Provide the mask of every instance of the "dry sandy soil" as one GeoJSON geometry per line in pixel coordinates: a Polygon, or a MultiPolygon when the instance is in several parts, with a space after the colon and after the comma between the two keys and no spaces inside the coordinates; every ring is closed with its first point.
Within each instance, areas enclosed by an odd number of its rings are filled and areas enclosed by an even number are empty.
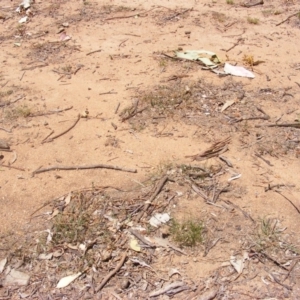
{"type": "MultiPolygon", "coordinates": [[[[295,15],[285,22],[279,23],[300,10],[299,1],[265,0],[263,4],[248,7],[239,2],[202,0],[196,1],[75,1],[51,0],[32,3],[27,23],[18,24],[26,12],[16,13],[19,1],[0,1],[0,51],[1,55],[0,84],[0,140],[11,148],[0,150],[0,260],[9,257],[7,264],[14,265],[12,250],[32,244],[34,230],[45,230],[49,209],[44,204],[70,192],[93,188],[98,191],[103,187],[136,192],[132,199],[147,201],[165,174],[169,176],[158,196],[174,203],[169,206],[160,206],[159,211],[166,211],[179,220],[194,218],[202,219],[207,231],[206,244],[192,249],[180,244],[187,254],[154,255],[152,266],[158,276],[143,291],[136,278],[130,278],[131,290],[121,289],[117,293],[113,288],[125,273],[121,269],[119,277],[98,293],[94,293],[81,282],[80,288],[75,286],[60,294],[54,289],[57,279],[67,274],[59,271],[45,290],[37,289],[37,275],[24,262],[17,269],[32,274],[29,284],[18,288],[5,284],[4,271],[0,299],[25,296],[40,299],[73,299],[76,294],[80,299],[87,290],[86,299],[146,299],[155,290],[167,284],[166,280],[159,282],[158,278],[167,276],[171,266],[181,274],[170,275],[170,281],[185,282],[181,292],[161,293],[161,299],[300,299],[299,235],[300,191],[299,181],[300,163],[300,58],[300,15],[295,15]],[[217,75],[196,62],[172,59],[177,49],[215,51],[221,61],[245,67],[255,74],[255,79],[217,75]],[[270,254],[265,248],[254,249],[244,237],[262,229],[265,224],[270,230],[265,237],[272,245],[270,254]],[[226,265],[227,275],[219,268],[234,255],[242,255],[247,252],[244,271],[238,274],[232,264],[226,265]],[[221,149],[227,151],[211,158],[195,156],[229,137],[221,149]],[[74,170],[49,170],[39,173],[41,168],[71,166],[74,170]],[[78,166],[101,164],[101,168],[77,170],[78,166]],[[195,172],[200,168],[209,174],[207,179],[195,172]],[[119,167],[124,170],[108,169],[105,165],[119,167]],[[233,104],[222,112],[225,103],[233,104]],[[42,207],[31,221],[32,214],[42,207]],[[45,297],[50,290],[52,298],[45,297]]],[[[103,273],[103,277],[119,263],[120,254],[103,273]]],[[[121,199],[114,191],[110,197],[121,199]]],[[[79,268],[71,267],[74,274],[79,268]]]]}

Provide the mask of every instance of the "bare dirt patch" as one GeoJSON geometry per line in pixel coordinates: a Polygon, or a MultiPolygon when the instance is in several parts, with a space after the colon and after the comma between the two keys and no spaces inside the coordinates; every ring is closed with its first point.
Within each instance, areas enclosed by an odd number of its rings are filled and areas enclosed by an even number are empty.
{"type": "Polygon", "coordinates": [[[296,43],[299,38],[299,5],[295,1],[278,1],[240,2],[235,1],[163,2],[101,3],[97,1],[72,2],[68,1],[33,2],[29,12],[15,13],[19,3],[15,1],[0,6],[1,35],[0,106],[0,233],[0,298],[5,299],[33,298],[74,299],[144,299],[148,298],[169,299],[297,299],[299,292],[299,162],[299,104],[300,98],[299,55],[296,43]],[[219,69],[226,63],[243,66],[255,74],[254,79],[217,75],[197,62],[177,59],[174,51],[204,49],[216,52],[221,61],[219,69]],[[170,219],[156,228],[150,218],[166,218],[166,213],[170,219]],[[21,25],[17,22],[27,15],[29,20],[21,25]]]}

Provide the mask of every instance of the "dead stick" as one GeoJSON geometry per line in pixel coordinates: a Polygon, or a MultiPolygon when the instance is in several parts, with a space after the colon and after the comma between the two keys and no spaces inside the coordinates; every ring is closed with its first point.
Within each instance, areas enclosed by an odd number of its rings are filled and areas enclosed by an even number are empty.
{"type": "Polygon", "coordinates": [[[41,141],[43,142],[47,140],[54,132],[54,130],[53,130],[41,141]]]}
{"type": "Polygon", "coordinates": [[[131,15],[125,16],[121,16],[117,17],[119,16],[104,19],[104,21],[112,20],[117,19],[121,19],[134,17],[138,16],[139,17],[147,16],[147,14],[146,13],[151,11],[155,9],[154,7],[153,9],[151,9],[147,11],[146,11],[143,13],[138,13],[131,15]]]}
{"type": "Polygon", "coordinates": [[[255,125],[256,128],[261,127],[265,127],[263,126],[268,127],[289,127],[300,128],[300,123],[290,123],[288,124],[265,124],[265,125],[263,124],[255,125]]]}
{"type": "Polygon", "coordinates": [[[137,173],[137,170],[135,169],[124,168],[116,166],[101,164],[95,164],[97,165],[92,165],[72,166],[54,166],[46,168],[40,168],[36,170],[32,173],[33,175],[45,172],[56,170],[75,170],[94,169],[101,168],[118,170],[126,172],[137,173]]]}
{"type": "Polygon", "coordinates": [[[293,14],[288,17],[284,20],[277,24],[275,25],[278,26],[284,23],[290,19],[291,18],[299,14],[300,14],[300,10],[299,12],[293,14]]]}
{"type": "Polygon", "coordinates": [[[119,102],[115,110],[115,114],[117,114],[118,111],[120,106],[120,102],[119,102]]]}
{"type": "Polygon", "coordinates": [[[185,13],[189,11],[192,11],[193,10],[193,6],[192,8],[187,9],[182,12],[177,13],[172,16],[165,19],[167,21],[168,21],[176,17],[185,13]]]}
{"type": "Polygon", "coordinates": [[[300,209],[288,198],[279,191],[277,190],[274,191],[279,194],[284,198],[291,203],[294,208],[296,209],[298,213],[300,213],[300,209]]]}
{"type": "MultiPolygon", "coordinates": [[[[3,167],[10,168],[22,171],[25,171],[25,169],[20,168],[8,165],[1,164],[0,167],[3,167]]],[[[2,149],[1,150],[2,152],[2,149]]]]}
{"type": "Polygon", "coordinates": [[[43,143],[50,142],[51,142],[55,139],[65,134],[71,130],[73,128],[74,128],[79,121],[80,119],[80,114],[78,114],[78,118],[77,119],[73,125],[63,132],[55,136],[48,140],[43,141],[43,143]]]}
{"type": "Polygon", "coordinates": [[[143,243],[148,246],[152,248],[155,248],[155,245],[154,245],[149,242],[141,235],[134,230],[133,229],[129,229],[129,232],[137,238],[143,243]]]}
{"type": "Polygon", "coordinates": [[[98,293],[106,284],[110,279],[112,277],[119,271],[125,262],[125,261],[127,257],[127,253],[125,253],[121,259],[119,263],[114,270],[113,270],[104,278],[99,286],[99,287],[96,288],[95,292],[98,293]]]}
{"type": "Polygon", "coordinates": [[[168,180],[170,180],[168,176],[164,176],[160,181],[156,189],[156,190],[149,200],[145,203],[143,211],[140,213],[137,219],[138,221],[142,218],[144,214],[147,210],[151,204],[155,199],[161,191],[164,186],[168,180]]]}
{"type": "Polygon", "coordinates": [[[99,50],[95,50],[90,52],[86,54],[87,56],[92,54],[95,53],[100,52],[103,50],[101,49],[97,49],[99,50]]]}
{"type": "Polygon", "coordinates": [[[23,78],[26,72],[27,71],[24,71],[20,79],[21,82],[23,78]]]}

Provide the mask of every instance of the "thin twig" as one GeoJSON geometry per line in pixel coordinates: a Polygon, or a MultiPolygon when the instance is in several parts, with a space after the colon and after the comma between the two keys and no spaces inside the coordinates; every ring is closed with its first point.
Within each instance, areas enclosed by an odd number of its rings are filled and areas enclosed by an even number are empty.
{"type": "Polygon", "coordinates": [[[95,50],[90,52],[86,54],[87,56],[92,54],[95,53],[100,52],[103,50],[101,49],[97,49],[99,50],[95,50]]]}
{"type": "Polygon", "coordinates": [[[27,71],[24,71],[20,78],[20,80],[21,82],[23,78],[26,72],[27,71]]]}
{"type": "Polygon", "coordinates": [[[287,127],[300,128],[300,123],[294,123],[282,124],[278,124],[274,123],[276,124],[263,124],[255,125],[256,128],[261,127],[287,127]]]}
{"type": "Polygon", "coordinates": [[[225,51],[225,52],[229,52],[230,51],[234,48],[239,45],[240,42],[244,40],[243,38],[239,38],[237,42],[232,46],[228,49],[226,50],[225,51]]]}
{"type": "Polygon", "coordinates": [[[176,17],[178,17],[178,16],[183,14],[189,11],[192,11],[193,10],[193,6],[192,8],[187,9],[181,12],[177,13],[170,17],[163,19],[166,21],[168,21],[176,17]]]}
{"type": "Polygon", "coordinates": [[[144,12],[145,13],[138,13],[131,15],[125,16],[121,16],[117,17],[119,16],[104,19],[104,21],[112,20],[117,19],[121,19],[128,18],[137,17],[135,16],[140,17],[147,16],[147,14],[146,13],[151,11],[155,9],[156,8],[153,8],[149,10],[144,12]]]}
{"type": "Polygon", "coordinates": [[[99,95],[103,95],[112,94],[117,94],[117,92],[110,91],[108,92],[99,93],[99,95]]]}
{"type": "Polygon", "coordinates": [[[41,168],[36,170],[32,173],[33,175],[45,172],[56,170],[79,170],[92,169],[96,169],[101,168],[118,170],[126,172],[136,173],[137,171],[136,169],[122,168],[123,167],[109,165],[103,164],[94,164],[96,165],[92,165],[72,166],[53,166],[46,168],[41,168]]]}
{"type": "Polygon", "coordinates": [[[298,213],[300,213],[300,209],[288,198],[279,191],[277,190],[274,191],[279,194],[284,198],[291,203],[294,208],[296,209],[298,213]]]}
{"type": "Polygon", "coordinates": [[[54,130],[53,130],[41,141],[43,142],[47,140],[54,132],[54,130]]]}
{"type": "Polygon", "coordinates": [[[17,167],[13,167],[15,166],[1,164],[0,167],[0,168],[3,167],[15,169],[21,171],[25,171],[25,169],[17,167]]]}
{"type": "Polygon", "coordinates": [[[270,166],[274,166],[270,161],[262,157],[260,154],[256,153],[255,152],[255,156],[259,158],[269,165],[270,166]]]}
{"type": "Polygon", "coordinates": [[[127,257],[127,253],[125,253],[122,257],[118,265],[116,266],[114,270],[113,270],[104,278],[99,286],[99,287],[96,288],[95,292],[98,293],[106,284],[110,279],[112,277],[119,271],[125,262],[125,261],[127,257]]]}
{"type": "Polygon", "coordinates": [[[129,40],[127,39],[123,40],[119,45],[120,48],[122,45],[123,44],[127,41],[129,40]]]}
{"type": "Polygon", "coordinates": [[[156,246],[147,241],[145,238],[134,230],[133,229],[129,229],[129,232],[137,238],[143,243],[148,246],[152,248],[155,248],[156,246]]]}
{"type": "Polygon", "coordinates": [[[160,181],[156,188],[156,189],[154,193],[149,200],[146,201],[144,205],[144,209],[141,212],[137,218],[137,222],[138,221],[142,218],[144,214],[147,210],[151,204],[155,199],[161,191],[164,186],[167,182],[169,180],[170,180],[168,176],[164,176],[160,181]]]}
{"type": "Polygon", "coordinates": [[[0,130],[7,131],[5,132],[11,133],[12,131],[11,130],[13,129],[9,129],[9,130],[2,127],[0,127],[0,130]]]}
{"type": "Polygon", "coordinates": [[[23,95],[19,97],[13,101],[9,101],[2,104],[0,104],[0,107],[2,107],[15,103],[25,97],[23,95]]]}
{"type": "Polygon", "coordinates": [[[115,114],[117,114],[118,111],[120,106],[120,102],[119,102],[115,110],[115,114]]]}
{"type": "Polygon", "coordinates": [[[300,10],[299,12],[293,14],[286,18],[286,19],[282,21],[275,25],[278,26],[286,22],[291,18],[300,14],[300,10]]]}
{"type": "Polygon", "coordinates": [[[74,124],[66,130],[59,134],[55,136],[48,140],[43,141],[43,143],[50,142],[51,142],[55,139],[59,137],[60,137],[68,132],[73,128],[74,128],[79,121],[80,119],[80,114],[78,114],[78,116],[74,124]]]}

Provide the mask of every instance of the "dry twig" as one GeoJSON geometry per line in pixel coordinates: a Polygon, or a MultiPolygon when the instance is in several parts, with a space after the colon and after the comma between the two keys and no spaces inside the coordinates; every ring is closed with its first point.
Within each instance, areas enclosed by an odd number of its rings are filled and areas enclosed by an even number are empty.
{"type": "Polygon", "coordinates": [[[202,153],[190,156],[184,156],[187,158],[191,158],[198,161],[205,160],[219,155],[223,153],[228,150],[228,145],[226,145],[230,142],[231,138],[229,137],[225,139],[217,142],[215,143],[208,149],[202,153]]]}
{"type": "Polygon", "coordinates": [[[138,171],[135,169],[124,168],[117,166],[108,165],[102,164],[94,164],[96,165],[92,165],[74,166],[54,166],[46,168],[41,168],[36,170],[31,174],[33,175],[45,172],[56,170],[75,170],[94,169],[101,168],[118,170],[126,172],[136,173],[138,171]]]}
{"type": "Polygon", "coordinates": [[[155,199],[161,191],[164,186],[167,182],[169,180],[170,180],[168,176],[164,176],[160,181],[154,193],[148,201],[144,204],[144,208],[141,212],[137,218],[137,222],[138,221],[142,218],[144,214],[147,210],[151,204],[155,199]]]}
{"type": "Polygon", "coordinates": [[[286,22],[291,18],[300,14],[300,10],[299,12],[293,14],[286,18],[286,19],[282,21],[275,25],[278,26],[286,22]]]}
{"type": "Polygon", "coordinates": [[[55,136],[48,140],[42,141],[44,142],[42,143],[51,142],[55,139],[67,133],[68,132],[73,128],[74,128],[79,121],[80,119],[80,114],[78,114],[78,116],[74,124],[66,130],[59,134],[55,136]]]}
{"type": "Polygon", "coordinates": [[[127,257],[127,253],[125,253],[121,259],[118,265],[116,266],[114,270],[113,270],[104,278],[99,286],[99,287],[96,288],[95,292],[98,293],[106,284],[110,279],[112,277],[119,271],[125,262],[125,261],[127,257]]]}

